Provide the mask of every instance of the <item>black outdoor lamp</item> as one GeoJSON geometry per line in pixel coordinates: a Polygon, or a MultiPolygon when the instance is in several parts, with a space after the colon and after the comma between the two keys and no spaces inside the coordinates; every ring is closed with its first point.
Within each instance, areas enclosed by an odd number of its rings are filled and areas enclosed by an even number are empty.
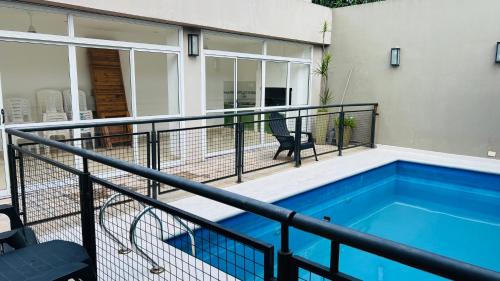
{"type": "Polygon", "coordinates": [[[199,35],[197,34],[188,34],[188,55],[191,56],[199,56],[199,35]]]}
{"type": "Polygon", "coordinates": [[[500,63],[500,42],[497,42],[496,49],[496,58],[495,62],[497,63],[500,63]]]}
{"type": "Polygon", "coordinates": [[[400,48],[398,47],[394,48],[391,48],[390,59],[391,66],[396,67],[398,67],[400,64],[400,48]]]}

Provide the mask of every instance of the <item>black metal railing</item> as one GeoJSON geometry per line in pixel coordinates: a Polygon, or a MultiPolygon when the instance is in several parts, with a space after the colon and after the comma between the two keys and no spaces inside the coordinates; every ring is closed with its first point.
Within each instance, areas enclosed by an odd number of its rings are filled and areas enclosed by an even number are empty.
{"type": "MultiPolygon", "coordinates": [[[[304,215],[282,207],[260,201],[141,165],[108,156],[101,153],[65,143],[43,138],[34,134],[13,129],[7,129],[9,140],[8,150],[9,162],[14,168],[10,170],[12,200],[26,224],[32,226],[42,240],[63,239],[82,243],[96,262],[99,278],[103,280],[124,279],[154,279],[158,277],[173,280],[231,280],[235,278],[242,280],[312,280],[317,277],[326,280],[357,280],[339,270],[340,246],[344,245],[377,255],[411,267],[454,280],[500,280],[500,273],[387,240],[304,215]],[[146,188],[151,182],[182,190],[264,217],[281,225],[281,241],[275,268],[273,246],[189,213],[172,207],[149,196],[146,188]],[[330,240],[330,266],[324,266],[294,254],[289,241],[291,227],[330,240]],[[98,225],[96,221],[100,208],[108,198],[118,193],[124,198],[113,203],[107,214],[107,228],[124,241],[133,241],[142,254],[136,250],[126,254],[118,253],[122,245],[113,242],[98,225]],[[110,178],[90,169],[99,165],[121,172],[121,176],[131,178],[135,185],[128,185],[110,178]],[[35,150],[12,144],[12,135],[40,146],[35,150]],[[75,161],[71,163],[45,155],[43,151],[50,151],[60,155],[67,154],[75,156],[75,161]],[[132,225],[138,228],[131,232],[132,225]]],[[[339,111],[339,124],[343,124],[347,112],[339,111]]],[[[303,120],[299,119],[299,125],[295,124],[295,128],[303,128],[303,120]]]]}
{"type": "MultiPolygon", "coordinates": [[[[294,149],[292,158],[286,153],[273,157],[279,146],[279,142],[273,134],[269,125],[269,115],[277,112],[281,114],[296,142],[296,148],[300,147],[300,143],[306,141],[305,132],[312,133],[318,156],[330,153],[342,155],[342,151],[360,146],[373,147],[375,142],[375,124],[377,112],[377,104],[369,103],[268,110],[267,111],[187,117],[124,121],[98,121],[74,124],[24,128],[23,131],[41,134],[45,132],[67,130],[76,135],[77,129],[93,128],[94,135],[58,140],[70,145],[93,151],[112,158],[119,159],[203,183],[234,177],[241,183],[245,174],[264,169],[287,164],[293,164],[297,167],[301,165],[301,161],[314,156],[312,150],[294,149]],[[104,129],[114,126],[131,127],[135,126],[133,133],[110,134],[104,129]],[[110,147],[105,145],[110,138],[129,138],[124,144],[110,147]]],[[[32,151],[37,151],[50,158],[78,169],[81,164],[72,154],[30,142],[19,144],[32,151]]],[[[131,178],[119,170],[95,162],[88,170],[126,186],[136,185],[136,182],[127,182],[131,178]]],[[[150,180],[148,190],[154,197],[177,189],[150,180]]]]}

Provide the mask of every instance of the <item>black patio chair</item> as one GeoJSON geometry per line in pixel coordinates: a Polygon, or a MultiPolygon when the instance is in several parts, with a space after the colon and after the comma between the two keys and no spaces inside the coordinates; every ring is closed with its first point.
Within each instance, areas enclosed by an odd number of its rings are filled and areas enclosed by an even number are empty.
{"type": "MultiPolygon", "coordinates": [[[[289,131],[284,116],[276,112],[270,113],[269,124],[272,134],[277,139],[280,144],[278,149],[273,158],[276,159],[281,152],[288,150],[287,156],[290,157],[294,153],[295,147],[295,137],[290,134],[295,132],[293,131],[289,131]]],[[[312,147],[316,161],[318,161],[317,155],[315,147],[314,140],[312,133],[308,132],[301,132],[302,134],[307,135],[308,138],[306,142],[300,142],[300,150],[311,149],[312,147]]]]}
{"type": "Polygon", "coordinates": [[[7,215],[10,221],[11,230],[0,233],[0,280],[32,281],[53,280],[97,280],[92,264],[92,261],[86,251],[81,245],[71,242],[59,240],[38,243],[35,234],[31,228],[23,225],[14,207],[9,205],[0,205],[0,213],[7,215]]]}

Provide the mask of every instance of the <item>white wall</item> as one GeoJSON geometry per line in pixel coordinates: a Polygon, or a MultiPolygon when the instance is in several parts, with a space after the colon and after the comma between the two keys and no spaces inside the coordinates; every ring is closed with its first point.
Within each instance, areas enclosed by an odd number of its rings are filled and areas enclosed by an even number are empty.
{"type": "Polygon", "coordinates": [[[377,122],[377,143],[471,155],[485,156],[488,150],[500,151],[500,132],[498,123],[500,119],[500,64],[494,64],[496,42],[500,41],[500,26],[499,22],[500,0],[440,0],[387,0],[387,1],[336,9],[333,10],[333,37],[331,49],[333,56],[331,87],[338,102],[344,89],[348,72],[354,69],[345,102],[380,102],[380,115],[377,122]],[[401,66],[395,69],[389,65],[390,47],[401,46],[401,66]]]}
{"type": "Polygon", "coordinates": [[[141,1],[133,0],[54,0],[50,1],[42,0],[32,0],[31,2],[47,4],[55,6],[69,7],[108,14],[114,14],[196,27],[254,35],[316,43],[321,43],[321,35],[319,31],[324,21],[331,22],[331,12],[329,8],[299,0],[254,0],[250,1],[216,0],[205,1],[195,0],[145,0],[141,1]]]}

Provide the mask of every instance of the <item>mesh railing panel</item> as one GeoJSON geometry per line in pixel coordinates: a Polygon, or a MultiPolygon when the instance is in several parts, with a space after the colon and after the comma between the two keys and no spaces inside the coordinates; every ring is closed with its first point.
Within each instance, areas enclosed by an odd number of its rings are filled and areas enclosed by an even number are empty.
{"type": "MultiPolygon", "coordinates": [[[[264,280],[265,254],[272,255],[272,248],[264,244],[258,248],[246,241],[235,233],[229,233],[215,224],[206,222],[187,213],[174,213],[156,208],[145,211],[150,205],[146,202],[142,203],[127,195],[121,195],[105,210],[105,218],[101,226],[96,227],[96,233],[99,277],[105,280],[111,279],[132,280],[264,280]],[[137,247],[131,245],[130,231],[135,219],[136,223],[135,239],[137,247]],[[103,226],[117,239],[120,243],[111,238],[109,233],[104,232],[103,226]],[[125,249],[133,250],[125,254],[119,254],[125,249]]],[[[112,185],[99,179],[93,186],[106,188],[112,185]]]]}
{"type": "MultiPolygon", "coordinates": [[[[235,125],[231,123],[230,124],[214,125],[206,127],[199,127],[161,131],[158,132],[158,144],[159,166],[161,171],[199,182],[207,182],[233,176],[235,175],[235,125]]],[[[162,186],[159,190],[166,191],[169,190],[162,186]]]]}
{"type": "MultiPolygon", "coordinates": [[[[274,160],[274,157],[280,145],[276,137],[274,137],[269,125],[269,116],[265,115],[261,115],[258,121],[243,122],[243,172],[246,173],[265,168],[288,163],[293,162],[293,156],[288,156],[288,151],[282,151],[274,160]]],[[[287,124],[288,129],[292,132],[295,128],[295,118],[291,118],[283,117],[283,121],[287,124]]]]}
{"type": "MultiPolygon", "coordinates": [[[[337,112],[328,112],[322,113],[308,115],[302,116],[302,124],[303,132],[307,132],[312,133],[314,140],[316,150],[318,155],[334,152],[338,150],[336,139],[335,128],[335,119],[339,117],[337,112]]],[[[302,158],[312,157],[314,152],[310,149],[308,149],[301,151],[302,158]]],[[[307,136],[303,134],[302,139],[303,143],[307,138],[307,136]]]]}
{"type": "Polygon", "coordinates": [[[23,149],[16,149],[16,153],[18,157],[17,164],[18,191],[20,211],[24,222],[32,227],[41,242],[50,240],[59,239],[81,243],[81,227],[79,177],[74,171],[69,171],[58,166],[52,165],[47,162],[23,149]]]}
{"type": "Polygon", "coordinates": [[[354,118],[355,122],[355,126],[352,130],[349,144],[350,146],[367,145],[371,144],[372,122],[373,110],[365,110],[363,111],[351,111],[345,113],[345,118],[354,118]]]}

